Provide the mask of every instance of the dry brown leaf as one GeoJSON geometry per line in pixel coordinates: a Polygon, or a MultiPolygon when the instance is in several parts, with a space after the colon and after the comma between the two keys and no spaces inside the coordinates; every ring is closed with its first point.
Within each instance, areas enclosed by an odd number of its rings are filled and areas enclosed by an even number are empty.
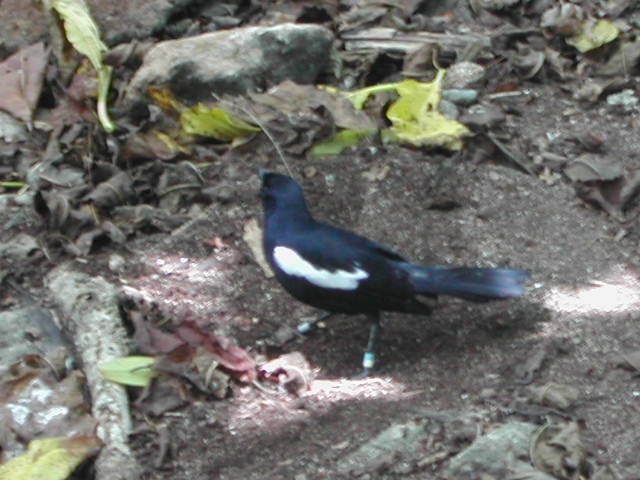
{"type": "Polygon", "coordinates": [[[243,240],[247,243],[257,263],[263,270],[267,278],[272,278],[274,274],[265,257],[262,246],[262,231],[256,219],[254,218],[246,222],[244,226],[243,240]]]}
{"type": "Polygon", "coordinates": [[[49,51],[44,48],[44,43],[40,42],[24,48],[0,63],[0,109],[1,109],[26,122],[31,122],[34,110],[40,96],[45,69],[47,64],[49,51]]]}
{"type": "Polygon", "coordinates": [[[531,399],[533,402],[561,409],[565,409],[575,403],[579,396],[579,390],[573,386],[559,384],[554,382],[551,382],[541,387],[535,387],[531,388],[531,399]]]}

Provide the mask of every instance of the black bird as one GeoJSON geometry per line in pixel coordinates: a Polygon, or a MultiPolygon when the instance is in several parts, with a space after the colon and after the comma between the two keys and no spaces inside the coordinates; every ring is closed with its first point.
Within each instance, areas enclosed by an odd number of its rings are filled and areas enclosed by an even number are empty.
{"type": "Polygon", "coordinates": [[[429,314],[432,308],[419,297],[433,297],[443,294],[478,302],[518,297],[524,294],[522,284],[530,275],[526,271],[500,268],[424,267],[410,263],[396,251],[348,231],[316,221],[309,213],[301,186],[291,177],[261,170],[262,186],[261,191],[265,224],[263,247],[267,259],[284,289],[299,301],[329,312],[314,322],[299,327],[300,331],[307,331],[320,320],[334,313],[365,314],[371,321],[369,340],[363,359],[364,375],[368,375],[374,366],[376,344],[380,329],[379,315],[382,310],[417,314],[429,314]]]}

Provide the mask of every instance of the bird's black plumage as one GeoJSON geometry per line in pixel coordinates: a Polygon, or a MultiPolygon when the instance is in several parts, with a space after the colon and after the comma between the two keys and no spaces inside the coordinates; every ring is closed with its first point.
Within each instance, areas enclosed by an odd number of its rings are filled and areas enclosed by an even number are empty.
{"type": "MultiPolygon", "coordinates": [[[[419,297],[433,297],[439,295],[450,295],[473,301],[486,301],[520,296],[523,292],[522,284],[530,275],[522,270],[486,268],[447,267],[425,267],[409,263],[396,251],[348,231],[316,221],[309,213],[300,184],[288,176],[262,171],[261,195],[265,214],[264,251],[267,259],[284,289],[301,302],[332,313],[367,314],[373,321],[372,337],[377,337],[379,312],[392,311],[416,314],[428,314],[432,308],[419,297]]],[[[365,360],[365,371],[372,363],[374,346],[370,340],[370,361],[365,360]]]]}

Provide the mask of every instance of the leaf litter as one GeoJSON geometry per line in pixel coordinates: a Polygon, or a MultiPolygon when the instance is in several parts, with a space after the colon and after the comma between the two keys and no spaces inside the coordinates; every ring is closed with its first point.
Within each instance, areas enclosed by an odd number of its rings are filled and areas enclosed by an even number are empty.
{"type": "MultiPolygon", "coordinates": [[[[35,192],[35,207],[50,229],[44,241],[48,253],[60,246],[78,257],[90,256],[104,248],[103,236],[113,246],[153,232],[171,233],[190,220],[189,207],[204,200],[200,193],[219,164],[240,157],[227,146],[201,137],[180,143],[180,114],[173,118],[175,130],[166,127],[166,117],[154,125],[153,116],[136,125],[132,117],[117,118],[123,132],[114,136],[100,132],[91,111],[94,85],[88,70],[76,72],[71,83],[59,89],[43,82],[43,65],[47,66],[47,50],[34,50],[32,60],[22,53],[22,67],[8,72],[34,81],[26,91],[3,96],[12,106],[3,109],[26,122],[33,122],[36,130],[29,140],[12,141],[16,168],[10,175],[35,192]],[[55,98],[56,107],[38,105],[38,88],[55,98]],[[32,152],[48,147],[45,157],[34,156],[32,152]]],[[[474,131],[487,130],[492,135],[499,133],[503,156],[515,151],[517,159],[529,168],[528,147],[517,143],[510,121],[528,107],[481,96],[506,76],[514,81],[514,92],[559,77],[571,83],[588,76],[597,87],[587,101],[598,102],[610,93],[617,93],[638,62],[634,30],[609,20],[593,19],[591,9],[568,3],[543,8],[530,2],[473,2],[479,25],[488,18],[499,24],[515,14],[521,21],[516,33],[506,35],[503,45],[495,34],[454,35],[446,33],[423,35],[396,27],[420,21],[449,22],[432,15],[418,16],[411,1],[399,8],[386,6],[356,6],[339,16],[339,31],[347,44],[388,49],[396,47],[416,51],[416,37],[424,44],[441,44],[441,55],[470,55],[483,65],[492,65],[491,78],[480,77],[479,88],[482,105],[499,110],[509,121],[483,121],[469,128],[474,131]],[[363,29],[382,23],[387,30],[385,39],[363,29]],[[541,51],[539,39],[544,35],[548,44],[541,51]]],[[[249,100],[224,100],[256,110],[256,116],[281,136],[286,152],[299,155],[363,121],[357,110],[315,87],[283,84],[266,93],[252,94],[249,100]]],[[[583,157],[579,148],[553,145],[564,158],[571,159],[563,172],[576,186],[579,195],[619,219],[632,210],[638,189],[637,177],[623,157],[609,165],[606,155],[583,157]]],[[[152,326],[148,337],[168,336],[167,344],[178,343],[188,352],[166,367],[166,373],[204,388],[212,382],[211,371],[219,372],[220,357],[226,361],[228,371],[243,372],[248,358],[220,337],[185,327],[191,344],[175,334],[152,326]],[[217,360],[210,350],[217,350],[217,360]]],[[[572,475],[572,471],[582,471],[583,455],[576,440],[576,426],[565,427],[566,435],[554,434],[548,442],[553,453],[543,454],[541,462],[559,475],[572,475]]],[[[390,108],[390,97],[379,94],[380,109],[367,118],[367,124],[379,129],[389,120],[389,110],[399,125],[422,120],[410,109],[390,108]]],[[[220,128],[208,126],[212,105],[192,107],[194,116],[204,115],[181,132],[200,137],[220,128]]],[[[575,399],[563,389],[546,386],[536,400],[570,410],[575,399]]],[[[427,111],[437,105],[415,86],[428,81],[405,85],[412,91],[405,106],[428,105],[427,111]]],[[[332,151],[360,155],[352,137],[332,151]]],[[[221,399],[229,389],[222,377],[213,380],[223,386],[213,395],[221,399]]],[[[222,106],[248,126],[252,121],[244,113],[222,106]]],[[[421,132],[408,131],[403,134],[422,146],[421,132]]],[[[382,148],[376,136],[367,140],[369,147],[382,148]]],[[[388,176],[389,166],[381,175],[370,169],[372,179],[388,176]]],[[[422,79],[433,73],[423,60],[422,79]]],[[[102,70],[105,50],[98,43],[102,63],[95,69],[102,70]]],[[[369,72],[353,71],[353,78],[362,79],[369,72]]],[[[447,140],[439,145],[459,146],[456,140],[447,140]]],[[[139,319],[135,334],[141,339],[142,330],[139,319]]],[[[390,73],[387,84],[400,84],[390,73]]],[[[476,138],[467,138],[466,143],[475,148],[476,138]]],[[[282,379],[294,374],[285,368],[282,379]]],[[[233,138],[219,138],[222,143],[233,142],[233,138]]],[[[325,13],[333,16],[337,10],[328,8],[325,13]]],[[[114,79],[117,88],[123,87],[118,77],[114,79]]],[[[357,87],[372,87],[358,80],[357,87]]],[[[530,169],[536,174],[542,175],[535,165],[530,169]]]]}

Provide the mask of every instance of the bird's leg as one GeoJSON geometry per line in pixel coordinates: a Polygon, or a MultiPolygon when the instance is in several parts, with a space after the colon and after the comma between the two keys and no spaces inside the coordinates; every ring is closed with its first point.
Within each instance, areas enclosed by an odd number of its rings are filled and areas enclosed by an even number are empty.
{"type": "Polygon", "coordinates": [[[376,359],[377,342],[379,337],[381,328],[379,314],[377,312],[372,314],[368,314],[368,318],[371,323],[370,326],[369,336],[367,346],[363,358],[363,370],[361,374],[356,377],[358,378],[364,378],[369,376],[373,371],[375,365],[376,359]]]}
{"type": "Polygon", "coordinates": [[[306,335],[312,331],[316,328],[318,323],[327,319],[335,314],[331,312],[326,312],[314,320],[308,322],[304,322],[298,325],[297,330],[299,334],[306,335]]]}

